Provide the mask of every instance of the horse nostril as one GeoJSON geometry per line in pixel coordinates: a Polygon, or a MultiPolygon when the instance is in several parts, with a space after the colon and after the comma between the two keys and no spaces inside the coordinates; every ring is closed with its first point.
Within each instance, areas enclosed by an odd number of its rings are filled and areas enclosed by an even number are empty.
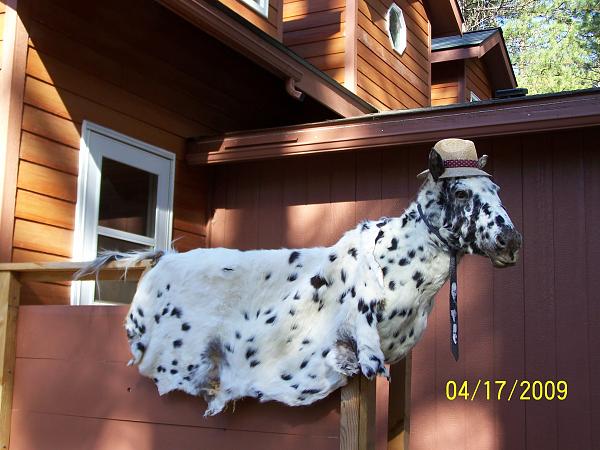
{"type": "Polygon", "coordinates": [[[503,248],[507,247],[506,246],[506,241],[501,237],[503,236],[498,235],[496,238],[496,242],[498,246],[498,247],[503,248]]]}

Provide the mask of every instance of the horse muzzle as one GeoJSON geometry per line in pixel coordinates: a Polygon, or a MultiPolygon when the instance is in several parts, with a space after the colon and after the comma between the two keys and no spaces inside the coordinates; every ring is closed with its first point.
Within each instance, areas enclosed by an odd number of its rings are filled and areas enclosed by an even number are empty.
{"type": "Polygon", "coordinates": [[[522,245],[522,235],[515,229],[511,227],[503,227],[501,231],[495,238],[495,247],[493,252],[487,253],[494,267],[501,268],[509,267],[514,265],[517,263],[519,250],[522,245]]]}

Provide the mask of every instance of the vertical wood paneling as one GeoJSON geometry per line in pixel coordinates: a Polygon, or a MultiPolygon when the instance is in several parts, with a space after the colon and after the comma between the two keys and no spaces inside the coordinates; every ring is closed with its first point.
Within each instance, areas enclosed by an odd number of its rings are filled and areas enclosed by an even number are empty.
{"type": "MultiPolygon", "coordinates": [[[[559,207],[553,203],[553,170],[552,161],[547,149],[551,147],[551,137],[524,137],[523,156],[523,228],[524,242],[521,263],[524,269],[525,365],[525,379],[530,380],[556,380],[557,375],[556,354],[556,304],[558,300],[554,290],[555,271],[554,264],[554,246],[552,240],[554,233],[554,208],[559,207]]],[[[526,417],[527,429],[533,431],[526,434],[528,448],[557,449],[558,433],[556,420],[557,414],[557,403],[526,402],[526,417]],[[541,434],[532,430],[545,430],[541,434]]]]}
{"type": "Polygon", "coordinates": [[[588,338],[587,323],[589,319],[587,291],[583,288],[586,284],[586,261],[584,257],[586,248],[585,207],[585,184],[581,132],[562,132],[552,139],[553,161],[553,200],[555,205],[554,212],[554,234],[551,238],[554,244],[554,292],[556,300],[556,375],[558,379],[566,380],[569,384],[569,395],[566,400],[558,403],[557,425],[558,429],[557,448],[591,448],[591,435],[590,422],[580,418],[590,416],[589,382],[596,382],[589,379],[588,338]],[[569,148],[568,153],[563,150],[569,148]]]}
{"type": "MultiPolygon", "coordinates": [[[[525,332],[523,277],[524,266],[522,262],[510,269],[493,271],[493,322],[494,338],[493,353],[494,379],[501,380],[524,379],[525,369],[524,340],[525,332]]],[[[523,230],[522,142],[519,137],[494,140],[490,159],[494,162],[493,173],[495,182],[502,187],[501,198],[514,224],[519,230],[523,230]]],[[[495,412],[496,432],[494,448],[501,449],[508,448],[518,450],[524,450],[526,446],[525,402],[500,403],[494,400],[493,405],[495,412]]]]}
{"type": "MultiPolygon", "coordinates": [[[[586,294],[588,302],[587,332],[588,336],[588,348],[587,355],[590,370],[588,375],[590,395],[589,394],[590,409],[589,422],[592,430],[597,430],[600,419],[600,384],[596,382],[600,377],[600,354],[597,350],[600,346],[600,304],[597,300],[600,289],[600,279],[597,275],[598,271],[597,265],[600,260],[600,246],[595,232],[600,221],[600,210],[597,206],[600,202],[600,156],[596,150],[598,141],[600,137],[600,130],[596,128],[585,133],[583,141],[585,221],[585,258],[586,294]]],[[[600,435],[596,432],[592,432],[591,441],[591,448],[600,448],[600,435]]]]}
{"type": "Polygon", "coordinates": [[[474,92],[481,100],[486,100],[492,98],[492,94],[490,82],[487,70],[480,59],[474,58],[465,61],[465,66],[466,98],[462,101],[470,101],[470,91],[474,92]]]}
{"type": "Polygon", "coordinates": [[[253,3],[255,0],[248,0],[248,2],[241,0],[218,0],[257,27],[274,38],[280,40],[281,38],[281,28],[280,16],[282,15],[281,6],[281,2],[277,0],[269,0],[269,6],[266,17],[261,13],[252,8],[252,7],[246,3],[253,3]]]}

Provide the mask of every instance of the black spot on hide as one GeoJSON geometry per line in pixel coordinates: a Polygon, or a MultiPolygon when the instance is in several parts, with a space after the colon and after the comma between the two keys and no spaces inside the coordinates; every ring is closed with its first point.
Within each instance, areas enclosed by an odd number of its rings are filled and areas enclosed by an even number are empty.
{"type": "Polygon", "coordinates": [[[295,273],[288,275],[287,281],[292,282],[296,280],[297,278],[297,274],[295,273]]]}
{"type": "Polygon", "coordinates": [[[420,271],[416,271],[413,275],[412,278],[416,283],[416,287],[419,288],[423,282],[424,281],[423,276],[420,271]]]}
{"type": "Polygon", "coordinates": [[[158,324],[160,321],[160,316],[159,314],[155,314],[154,317],[155,322],[158,324]]]}
{"type": "Polygon", "coordinates": [[[177,374],[178,372],[178,370],[176,369],[171,369],[170,372],[172,374],[177,374]]]}
{"type": "Polygon", "coordinates": [[[289,264],[291,264],[299,258],[300,254],[298,251],[292,251],[289,257],[289,264]]]}
{"type": "Polygon", "coordinates": [[[299,291],[297,291],[293,298],[294,300],[298,300],[300,299],[300,295],[299,291]]]}
{"type": "Polygon", "coordinates": [[[393,309],[388,318],[388,320],[392,320],[398,313],[398,310],[397,309],[393,309]]]}
{"type": "Polygon", "coordinates": [[[145,353],[146,348],[144,344],[140,342],[138,342],[136,346],[137,350],[138,350],[143,353],[144,351],[145,353]]]}
{"type": "Polygon", "coordinates": [[[388,287],[389,285],[389,289],[393,291],[394,289],[395,291],[395,283],[392,279],[392,281],[390,281],[388,287]]]}
{"type": "Polygon", "coordinates": [[[388,351],[393,349],[395,344],[393,343],[394,342],[390,343],[388,347],[388,351]]]}
{"type": "Polygon", "coordinates": [[[318,389],[306,389],[302,391],[302,394],[316,394],[320,392],[320,390],[318,389]]]}
{"type": "Polygon", "coordinates": [[[231,271],[235,270],[233,268],[225,267],[221,270],[226,271],[231,271]]]}
{"type": "Polygon", "coordinates": [[[380,230],[375,240],[375,244],[384,237],[384,234],[383,230],[380,230]]]}
{"type": "Polygon", "coordinates": [[[405,266],[409,264],[409,260],[406,259],[406,258],[402,258],[398,261],[398,265],[401,266],[405,266]]]}
{"type": "Polygon", "coordinates": [[[366,316],[366,320],[367,320],[369,326],[372,325],[373,319],[373,315],[370,313],[369,312],[366,316]]]}
{"type": "Polygon", "coordinates": [[[238,331],[236,331],[235,334],[236,339],[240,339],[241,337],[241,333],[238,331]]]}
{"type": "Polygon", "coordinates": [[[330,349],[328,348],[324,350],[323,349],[322,356],[323,358],[327,357],[328,353],[329,355],[330,349]]]}
{"type": "Polygon", "coordinates": [[[341,268],[341,279],[342,283],[345,283],[346,281],[346,273],[343,268],[342,270],[341,268]]]}
{"type": "MultiPolygon", "coordinates": [[[[224,347],[225,347],[225,348],[228,352],[233,353],[233,349],[231,345],[228,343],[226,343],[224,347]]],[[[188,366],[188,368],[188,370],[192,370],[190,369],[189,368],[190,367],[192,366],[188,366]]]]}
{"type": "Polygon", "coordinates": [[[388,246],[388,251],[392,251],[397,249],[398,242],[397,238],[393,238],[391,242],[391,244],[389,248],[388,246]]]}
{"type": "Polygon", "coordinates": [[[285,381],[288,381],[292,379],[292,375],[285,373],[281,375],[281,379],[285,381]]]}
{"type": "Polygon", "coordinates": [[[164,372],[167,370],[161,365],[160,364],[157,368],[157,371],[160,372],[164,372]]]}
{"type": "Polygon", "coordinates": [[[249,316],[247,312],[244,312],[244,317],[247,322],[249,320],[249,316]]]}
{"type": "Polygon", "coordinates": [[[368,230],[370,228],[367,222],[363,222],[361,228],[361,232],[368,230]]]}
{"type": "Polygon", "coordinates": [[[412,259],[413,258],[415,257],[416,253],[414,249],[413,249],[408,252],[408,257],[412,259]]]}
{"type": "Polygon", "coordinates": [[[302,342],[303,345],[311,344],[309,343],[311,342],[310,339],[305,338],[302,342]]]}
{"type": "MultiPolygon", "coordinates": [[[[503,225],[505,223],[505,219],[502,216],[498,215],[497,215],[495,219],[496,224],[499,226],[503,225]]],[[[141,313],[140,315],[142,315],[141,313]]]]}
{"type": "Polygon", "coordinates": [[[327,285],[327,283],[325,279],[319,275],[314,275],[310,280],[311,285],[316,289],[318,289],[324,285],[327,285]]]}
{"type": "Polygon", "coordinates": [[[357,249],[353,247],[348,250],[348,254],[352,256],[355,259],[357,259],[357,249]]]}
{"type": "Polygon", "coordinates": [[[384,279],[387,274],[388,272],[388,267],[384,267],[383,269],[382,267],[382,272],[384,279]]]}
{"type": "Polygon", "coordinates": [[[253,336],[249,338],[245,341],[249,343],[254,342],[255,336],[253,336]]]}
{"type": "Polygon", "coordinates": [[[355,287],[353,286],[350,291],[353,298],[357,295],[356,294],[355,287]]]}
{"type": "Polygon", "coordinates": [[[491,213],[490,207],[488,203],[486,203],[482,206],[482,210],[483,210],[485,214],[489,216],[491,213]]]}
{"type": "Polygon", "coordinates": [[[173,316],[177,316],[175,317],[180,318],[182,313],[180,309],[176,307],[174,307],[170,315],[173,316]]]}
{"type": "Polygon", "coordinates": [[[161,296],[163,295],[162,291],[158,291],[157,294],[157,298],[163,297],[161,296]]]}
{"type": "Polygon", "coordinates": [[[269,272],[269,273],[265,275],[265,280],[269,280],[272,274],[269,272]]]}
{"type": "Polygon", "coordinates": [[[182,331],[189,331],[191,327],[188,323],[183,323],[181,327],[182,331]]]}
{"type": "Polygon", "coordinates": [[[272,324],[274,323],[276,319],[276,315],[273,316],[269,318],[264,322],[267,324],[272,324]]]}
{"type": "Polygon", "coordinates": [[[295,315],[296,311],[294,309],[290,309],[289,312],[290,315],[293,316],[295,315]]]}
{"type": "Polygon", "coordinates": [[[245,358],[248,359],[249,359],[256,354],[257,350],[256,348],[249,347],[246,352],[245,354],[245,358]]]}
{"type": "Polygon", "coordinates": [[[170,363],[175,366],[178,365],[178,361],[176,360],[174,360],[170,363]]]}
{"type": "Polygon", "coordinates": [[[182,346],[182,340],[180,339],[176,339],[178,340],[173,341],[173,346],[174,348],[178,348],[182,346]]]}
{"type": "MultiPolygon", "coordinates": [[[[251,368],[253,368],[260,364],[260,361],[256,360],[254,360],[250,361],[250,364],[249,364],[251,368]]],[[[261,395],[262,397],[262,394],[261,395]]]]}
{"type": "Polygon", "coordinates": [[[303,369],[307,366],[309,361],[307,360],[303,360],[301,364],[300,365],[300,369],[303,369]]]}
{"type": "Polygon", "coordinates": [[[335,254],[330,254],[329,257],[330,262],[334,262],[337,258],[337,255],[335,254]]]}
{"type": "Polygon", "coordinates": [[[142,317],[144,317],[144,314],[142,309],[138,307],[137,310],[138,314],[142,317]]]}
{"type": "Polygon", "coordinates": [[[166,290],[169,291],[170,289],[170,284],[167,284],[166,286],[166,290]]]}
{"type": "Polygon", "coordinates": [[[298,389],[299,385],[298,384],[294,384],[290,386],[294,389],[298,389]]]}
{"type": "Polygon", "coordinates": [[[413,337],[414,333],[414,329],[411,329],[409,335],[409,337],[413,337]]]}

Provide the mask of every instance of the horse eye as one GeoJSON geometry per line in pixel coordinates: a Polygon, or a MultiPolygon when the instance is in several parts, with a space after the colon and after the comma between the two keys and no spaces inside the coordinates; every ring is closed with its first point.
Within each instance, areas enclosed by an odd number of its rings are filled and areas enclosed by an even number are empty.
{"type": "Polygon", "coordinates": [[[455,197],[459,200],[464,200],[468,198],[468,194],[466,191],[462,190],[459,190],[455,192],[455,197]]]}

